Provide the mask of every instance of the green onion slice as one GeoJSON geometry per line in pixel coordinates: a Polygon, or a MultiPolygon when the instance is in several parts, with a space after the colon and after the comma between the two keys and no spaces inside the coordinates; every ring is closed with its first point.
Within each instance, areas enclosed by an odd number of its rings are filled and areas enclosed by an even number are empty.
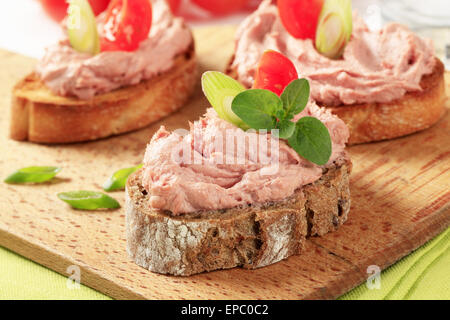
{"type": "Polygon", "coordinates": [[[28,167],[22,168],[16,171],[7,177],[3,182],[11,184],[34,183],[41,183],[46,182],[50,180],[55,177],[58,172],[62,169],[58,167],[46,166],[32,166],[28,167]]]}
{"type": "Polygon", "coordinates": [[[233,100],[237,95],[245,90],[244,86],[234,79],[220,72],[214,71],[208,71],[203,74],[201,79],[203,92],[208,100],[219,116],[221,118],[245,130],[249,128],[232,110],[231,108],[233,100]]]}
{"type": "Polygon", "coordinates": [[[128,176],[130,175],[139,169],[144,165],[141,164],[137,166],[121,169],[112,174],[106,182],[104,183],[103,188],[106,191],[123,190],[125,187],[128,176]]]}
{"type": "Polygon", "coordinates": [[[71,206],[76,209],[85,210],[110,209],[115,209],[120,207],[120,204],[114,199],[107,195],[103,193],[91,191],[79,191],[63,192],[57,194],[58,198],[67,203],[71,206]]]}
{"type": "Polygon", "coordinates": [[[319,19],[316,36],[316,40],[315,42],[317,50],[322,54],[332,59],[337,59],[341,57],[347,44],[351,37],[353,25],[352,18],[352,9],[351,0],[326,0],[322,9],[319,19]]]}
{"type": "Polygon", "coordinates": [[[71,46],[77,51],[94,55],[100,52],[100,42],[97,27],[96,19],[88,0],[71,0],[68,8],[67,31],[71,46]]]}

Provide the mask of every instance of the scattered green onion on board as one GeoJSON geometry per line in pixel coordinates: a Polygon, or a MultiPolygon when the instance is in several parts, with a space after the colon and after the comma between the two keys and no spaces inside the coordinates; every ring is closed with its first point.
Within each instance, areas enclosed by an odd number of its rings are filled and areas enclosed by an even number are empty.
{"type": "Polygon", "coordinates": [[[22,168],[16,171],[7,177],[3,182],[10,184],[37,183],[43,183],[48,181],[54,178],[57,173],[61,171],[61,168],[57,167],[49,166],[32,166],[28,167],[22,168]]]}
{"type": "Polygon", "coordinates": [[[75,191],[58,193],[57,195],[59,199],[67,203],[71,206],[76,209],[85,210],[110,209],[115,209],[120,207],[120,204],[114,199],[107,195],[103,193],[91,191],[75,191]]]}
{"type": "Polygon", "coordinates": [[[108,191],[123,190],[125,187],[128,176],[130,175],[141,168],[142,168],[143,164],[141,164],[134,167],[132,167],[121,169],[112,174],[112,176],[105,182],[103,186],[103,190],[108,191]]]}

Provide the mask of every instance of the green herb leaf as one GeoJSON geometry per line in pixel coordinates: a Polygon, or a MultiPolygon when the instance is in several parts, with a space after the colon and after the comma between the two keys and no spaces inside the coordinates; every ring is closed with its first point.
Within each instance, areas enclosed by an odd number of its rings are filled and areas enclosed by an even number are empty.
{"type": "Polygon", "coordinates": [[[330,158],[332,149],[331,138],[327,128],[319,119],[311,117],[303,117],[296,123],[291,121],[296,115],[305,109],[310,95],[310,86],[307,79],[294,79],[284,90],[280,97],[268,90],[260,89],[254,89],[246,90],[232,78],[226,76],[219,72],[205,72],[202,78],[202,88],[209,101],[221,118],[240,127],[245,130],[251,128],[258,130],[263,129],[269,130],[278,129],[278,138],[287,139],[289,144],[299,155],[308,160],[319,165],[326,164],[330,158]]]}
{"type": "Polygon", "coordinates": [[[270,91],[262,89],[251,89],[239,93],[234,99],[232,103],[232,111],[248,125],[254,129],[265,129],[270,130],[276,128],[277,118],[277,111],[282,108],[282,101],[276,94],[270,91]]]}
{"type": "Polygon", "coordinates": [[[104,183],[103,188],[106,191],[123,190],[125,187],[128,176],[130,175],[139,169],[144,165],[141,164],[137,166],[121,169],[117,171],[104,183]]]}
{"type": "Polygon", "coordinates": [[[304,79],[295,79],[286,87],[281,95],[281,99],[283,102],[283,107],[285,111],[284,119],[291,119],[297,114],[304,110],[307,104],[309,98],[310,92],[310,86],[308,80],[304,79]]]}
{"type": "Polygon", "coordinates": [[[52,179],[62,168],[47,166],[31,166],[33,167],[28,167],[20,169],[8,176],[3,182],[11,184],[30,183],[41,183],[46,182],[52,179]]]}
{"type": "Polygon", "coordinates": [[[331,155],[332,151],[331,137],[327,128],[321,121],[313,117],[302,117],[296,124],[294,133],[288,140],[289,145],[302,157],[318,165],[323,165],[327,163],[331,155]]]}
{"type": "Polygon", "coordinates": [[[219,116],[221,118],[245,130],[249,128],[231,109],[231,104],[234,98],[241,92],[245,90],[244,86],[234,79],[220,72],[214,71],[208,71],[203,74],[201,80],[203,92],[210,103],[219,116]]]}
{"type": "Polygon", "coordinates": [[[279,129],[279,138],[283,139],[287,139],[291,137],[295,130],[295,123],[289,120],[285,119],[278,122],[277,126],[279,129]]]}
{"type": "Polygon", "coordinates": [[[57,194],[58,198],[67,203],[76,209],[86,210],[107,209],[112,209],[119,208],[120,204],[116,200],[105,194],[99,192],[89,191],[72,191],[70,192],[63,192],[57,194]]]}

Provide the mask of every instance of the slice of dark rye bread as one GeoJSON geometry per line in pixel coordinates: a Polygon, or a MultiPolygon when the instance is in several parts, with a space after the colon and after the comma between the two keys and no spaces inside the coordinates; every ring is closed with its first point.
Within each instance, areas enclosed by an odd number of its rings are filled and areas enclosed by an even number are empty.
{"type": "Polygon", "coordinates": [[[269,265],[301,252],[307,237],[323,235],[336,229],[346,221],[350,206],[349,176],[352,166],[351,161],[345,156],[325,168],[320,179],[299,189],[291,196],[282,201],[235,208],[191,213],[173,217],[169,211],[157,211],[150,208],[147,193],[141,183],[141,169],[128,178],[126,189],[126,223],[127,251],[130,257],[139,265],[151,271],[164,274],[187,276],[207,271],[237,267],[252,269],[269,265]]]}

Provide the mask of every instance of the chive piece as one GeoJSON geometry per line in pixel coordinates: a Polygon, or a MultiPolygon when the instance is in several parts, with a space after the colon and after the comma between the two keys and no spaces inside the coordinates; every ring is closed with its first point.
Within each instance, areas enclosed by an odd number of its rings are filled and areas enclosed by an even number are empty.
{"type": "Polygon", "coordinates": [[[89,2],[86,0],[71,0],[68,9],[67,32],[71,46],[77,51],[94,55],[100,52],[100,42],[97,28],[97,24],[95,16],[89,2]]]}
{"type": "Polygon", "coordinates": [[[115,209],[120,207],[120,204],[114,199],[107,195],[103,193],[91,191],[86,191],[83,190],[79,191],[75,191],[58,193],[57,195],[59,199],[67,203],[71,206],[76,209],[85,210],[110,209],[115,209]]]}
{"type": "Polygon", "coordinates": [[[352,5],[351,0],[326,0],[319,17],[315,42],[317,50],[323,55],[332,59],[337,59],[341,57],[347,44],[351,37],[353,27],[352,16],[352,5]]]}
{"type": "Polygon", "coordinates": [[[108,191],[123,190],[125,187],[128,176],[130,175],[141,168],[142,168],[142,164],[138,165],[138,166],[121,169],[112,174],[112,176],[105,182],[103,186],[103,190],[108,191]]]}
{"type": "Polygon", "coordinates": [[[10,184],[37,183],[41,183],[46,182],[54,178],[57,173],[62,169],[58,167],[46,166],[32,166],[23,168],[16,171],[7,177],[3,182],[10,184]]]}
{"type": "Polygon", "coordinates": [[[208,71],[203,74],[201,79],[202,89],[206,97],[219,116],[221,118],[245,130],[249,128],[242,119],[241,119],[232,111],[231,106],[233,100],[237,95],[245,90],[244,86],[234,79],[220,72],[214,71],[208,71]]]}

